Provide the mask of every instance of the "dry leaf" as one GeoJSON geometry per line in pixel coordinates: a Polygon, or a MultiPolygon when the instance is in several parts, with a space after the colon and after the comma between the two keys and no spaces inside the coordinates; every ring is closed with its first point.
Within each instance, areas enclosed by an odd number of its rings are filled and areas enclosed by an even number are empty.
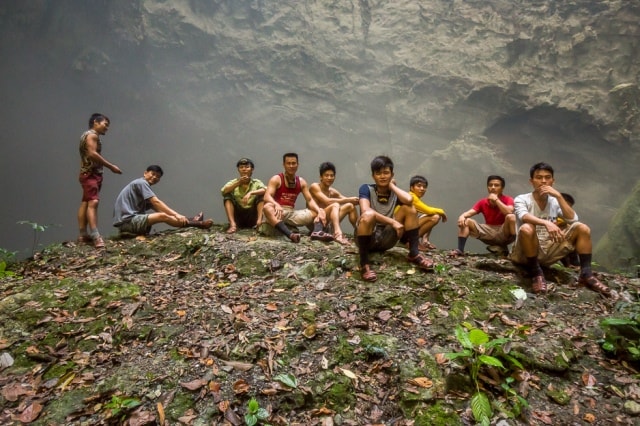
{"type": "Polygon", "coordinates": [[[230,366],[239,371],[246,371],[250,370],[254,365],[253,364],[234,361],[228,361],[222,360],[221,362],[226,365],[230,366]]]}
{"type": "Polygon", "coordinates": [[[410,379],[409,378],[408,383],[424,388],[429,388],[433,386],[433,381],[425,377],[418,377],[416,378],[410,379]]]}
{"type": "Polygon", "coordinates": [[[598,383],[597,382],[596,378],[592,375],[588,373],[584,373],[582,376],[582,380],[584,385],[587,387],[592,387],[596,385],[598,383]]]}
{"type": "Polygon", "coordinates": [[[380,320],[385,322],[389,320],[392,316],[392,312],[387,310],[383,310],[385,311],[381,311],[377,316],[380,320]]]}
{"type": "Polygon", "coordinates": [[[181,382],[180,385],[185,388],[189,390],[195,390],[199,389],[207,384],[207,380],[201,379],[197,379],[190,382],[181,382]]]}
{"type": "Polygon", "coordinates": [[[234,383],[232,387],[235,394],[240,394],[247,393],[250,389],[250,385],[243,379],[239,379],[234,383]]]}
{"type": "Polygon", "coordinates": [[[36,401],[27,407],[17,418],[20,422],[25,423],[29,423],[35,420],[39,415],[43,408],[43,405],[36,401]]]}
{"type": "Polygon", "coordinates": [[[586,413],[583,418],[583,420],[589,423],[594,423],[595,421],[596,420],[594,415],[590,413],[586,413]]]}
{"type": "Polygon", "coordinates": [[[163,406],[161,402],[158,402],[156,405],[157,410],[158,414],[158,421],[160,425],[164,425],[165,421],[165,414],[163,406]]]}

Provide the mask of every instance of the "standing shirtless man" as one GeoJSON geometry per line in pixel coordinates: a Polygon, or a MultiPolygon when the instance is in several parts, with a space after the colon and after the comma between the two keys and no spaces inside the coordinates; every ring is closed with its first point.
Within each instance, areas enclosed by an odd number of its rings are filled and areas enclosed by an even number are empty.
{"type": "Polygon", "coordinates": [[[103,175],[103,167],[110,169],[113,173],[122,174],[120,168],[106,160],[101,154],[102,146],[100,136],[107,133],[110,123],[109,118],[99,113],[93,113],[89,120],[89,129],[82,134],[79,147],[81,160],[79,180],[83,191],[82,200],[77,215],[79,232],[78,243],[92,243],[96,249],[104,249],[105,243],[98,230],[98,216],[99,194],[102,185],[103,175]]]}

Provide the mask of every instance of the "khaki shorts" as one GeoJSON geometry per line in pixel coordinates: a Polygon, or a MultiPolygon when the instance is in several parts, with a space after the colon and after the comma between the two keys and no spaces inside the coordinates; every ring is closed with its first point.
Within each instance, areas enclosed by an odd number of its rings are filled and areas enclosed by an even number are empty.
{"type": "Polygon", "coordinates": [[[470,236],[479,240],[488,245],[506,246],[515,241],[515,236],[511,235],[507,238],[508,231],[506,222],[502,225],[499,226],[495,225],[480,224],[472,219],[467,219],[467,221],[472,221],[475,223],[476,231],[470,228],[470,236]]]}
{"type": "Polygon", "coordinates": [[[286,225],[295,226],[295,227],[304,226],[313,226],[314,218],[313,212],[311,210],[307,209],[296,210],[288,208],[284,208],[283,211],[282,219],[286,225]]]}
{"type": "MultiPolygon", "coordinates": [[[[562,242],[554,242],[548,239],[541,239],[539,242],[539,247],[537,256],[540,264],[544,266],[549,266],[560,260],[575,250],[575,246],[568,241],[571,239],[579,222],[575,222],[563,231],[565,238],[562,242]]],[[[527,260],[523,253],[521,245],[517,239],[508,258],[515,263],[522,264],[526,264],[527,260]]]]}
{"type": "Polygon", "coordinates": [[[135,215],[130,221],[124,222],[118,226],[119,230],[121,234],[126,234],[145,235],[149,233],[151,229],[151,225],[148,224],[148,214],[143,214],[141,215],[135,215]]]}

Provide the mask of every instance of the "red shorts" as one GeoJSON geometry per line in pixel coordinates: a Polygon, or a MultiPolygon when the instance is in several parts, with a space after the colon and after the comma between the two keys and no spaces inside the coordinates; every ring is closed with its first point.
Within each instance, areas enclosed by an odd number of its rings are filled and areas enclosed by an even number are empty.
{"type": "Polygon", "coordinates": [[[99,194],[102,184],[103,177],[102,174],[80,173],[79,177],[79,181],[82,187],[83,192],[82,197],[82,202],[86,202],[94,200],[99,200],[99,194]]]}

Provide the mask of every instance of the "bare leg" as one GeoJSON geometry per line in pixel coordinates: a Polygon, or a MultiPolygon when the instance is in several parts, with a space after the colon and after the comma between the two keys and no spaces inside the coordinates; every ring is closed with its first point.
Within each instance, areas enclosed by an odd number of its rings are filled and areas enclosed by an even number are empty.
{"type": "Polygon", "coordinates": [[[224,209],[230,225],[226,232],[230,234],[236,232],[237,226],[235,221],[234,210],[234,206],[232,201],[230,200],[225,200],[224,203],[224,209]]]}

